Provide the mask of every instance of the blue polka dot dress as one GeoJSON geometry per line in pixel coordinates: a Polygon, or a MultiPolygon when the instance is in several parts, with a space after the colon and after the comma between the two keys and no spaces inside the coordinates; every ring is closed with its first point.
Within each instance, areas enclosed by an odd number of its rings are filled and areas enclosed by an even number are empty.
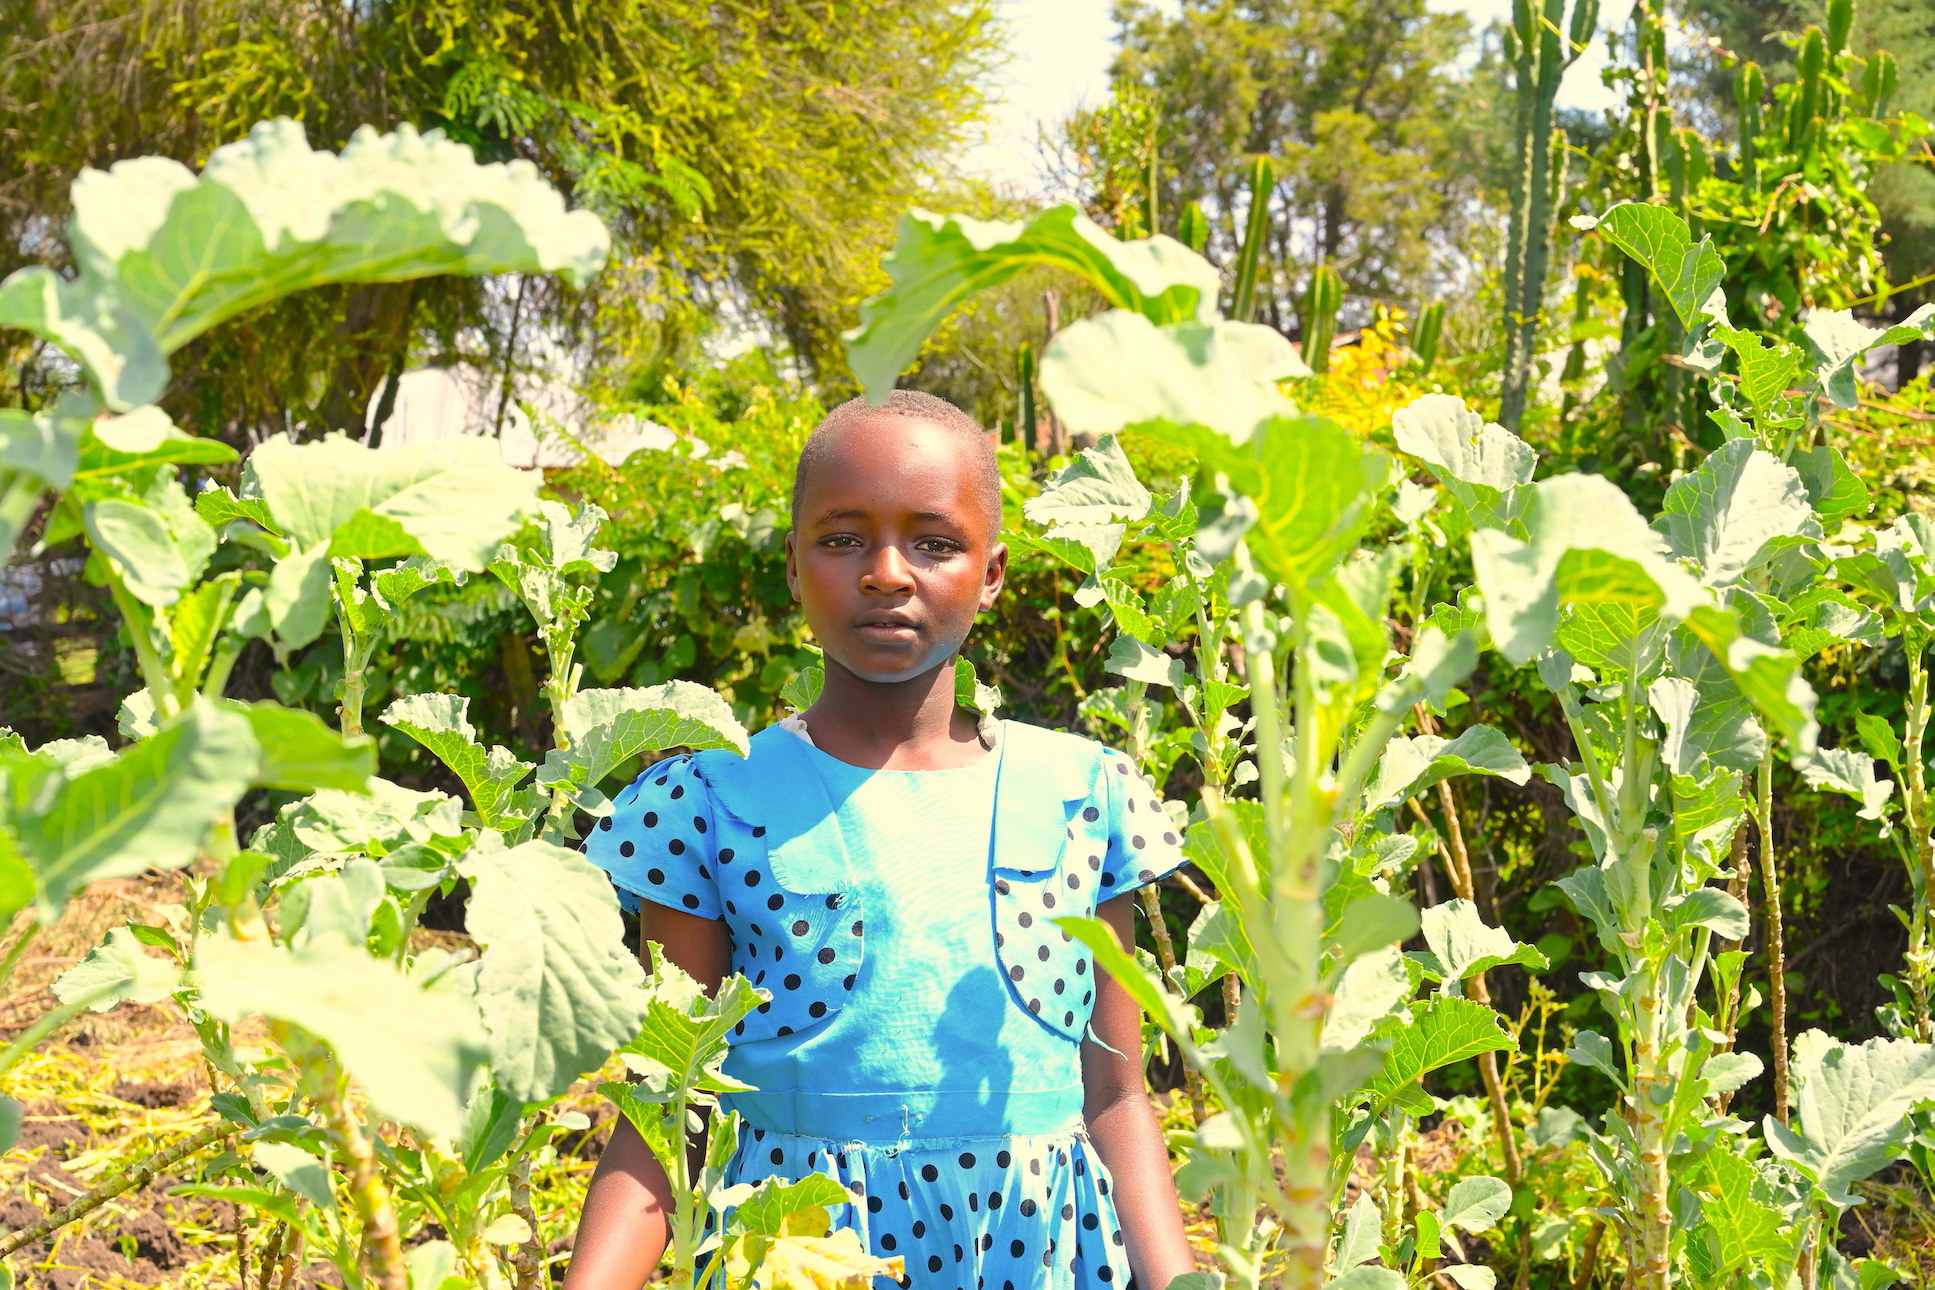
{"type": "Polygon", "coordinates": [[[756,1090],[723,1098],[746,1122],[728,1182],[827,1174],[853,1197],[834,1217],[878,1255],[905,1259],[905,1284],[929,1290],[1081,1290],[1127,1283],[1129,1269],[1106,1168],[1084,1131],[1080,1052],[1095,998],[1095,964],[1054,919],[1093,916],[1097,904],[1156,880],[1181,865],[1180,830],[1127,760],[1092,741],[1014,722],[998,722],[994,751],[967,768],[914,772],[863,770],[821,752],[800,734],[775,726],[754,737],[749,758],[713,751],[659,763],[619,795],[584,850],[609,873],[628,906],[642,899],[726,923],[734,968],[770,996],[736,1028],[724,1072],[756,1090]]]}

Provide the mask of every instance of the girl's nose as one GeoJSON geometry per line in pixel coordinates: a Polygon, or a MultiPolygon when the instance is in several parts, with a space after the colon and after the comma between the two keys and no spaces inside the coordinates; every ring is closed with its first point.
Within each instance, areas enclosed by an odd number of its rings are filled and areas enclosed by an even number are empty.
{"type": "Polygon", "coordinates": [[[902,594],[912,589],[911,566],[895,546],[888,544],[880,547],[874,559],[869,562],[862,575],[861,586],[862,591],[878,594],[902,594]]]}

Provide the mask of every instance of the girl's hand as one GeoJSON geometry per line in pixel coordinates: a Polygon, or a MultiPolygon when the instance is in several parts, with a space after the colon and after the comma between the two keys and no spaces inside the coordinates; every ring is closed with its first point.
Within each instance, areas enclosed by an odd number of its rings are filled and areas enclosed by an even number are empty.
{"type": "MultiPolygon", "coordinates": [[[[666,1172],[630,1121],[620,1116],[588,1187],[563,1290],[639,1290],[658,1266],[669,1240],[670,1222],[678,1207],[666,1172]]],[[[641,904],[641,940],[659,942],[666,958],[692,976],[709,996],[714,993],[729,964],[730,946],[725,924],[648,903],[641,904]]],[[[703,1160],[703,1139],[698,1137],[688,1148],[703,1160]]],[[[641,944],[641,961],[649,973],[653,968],[641,944]]]]}
{"type": "MultiPolygon", "coordinates": [[[[1135,1282],[1146,1290],[1161,1290],[1177,1277],[1196,1269],[1194,1255],[1186,1239],[1165,1142],[1149,1099],[1141,1058],[1141,1012],[1134,1000],[1109,974],[1097,972],[1097,992],[1091,1024],[1102,1044],[1086,1040],[1081,1050],[1085,1098],[1084,1116],[1090,1136],[1114,1183],[1113,1194],[1135,1282]]],[[[1134,947],[1134,897],[1122,894],[1099,905],[1098,914],[1127,951],[1134,947]]]]}

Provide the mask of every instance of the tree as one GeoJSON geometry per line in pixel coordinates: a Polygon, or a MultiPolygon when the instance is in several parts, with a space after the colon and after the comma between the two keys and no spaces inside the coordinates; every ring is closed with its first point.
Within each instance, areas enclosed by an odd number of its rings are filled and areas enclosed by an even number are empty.
{"type": "Polygon", "coordinates": [[[1415,299],[1446,271],[1434,261],[1434,244],[1462,225],[1481,165],[1465,125],[1487,109],[1468,100],[1454,65],[1470,35],[1463,15],[1430,13],[1423,0],[1394,0],[1368,5],[1349,0],[1186,0],[1173,18],[1138,0],[1117,5],[1122,47],[1111,73],[1117,92],[1152,94],[1158,119],[1159,209],[1171,213],[1197,201],[1210,217],[1209,255],[1226,263],[1242,239],[1250,159],[1269,156],[1276,169],[1265,270],[1258,286],[1258,317],[1288,331],[1296,314],[1297,270],[1327,263],[1341,275],[1347,297],[1415,299]]]}
{"type": "Polygon", "coordinates": [[[81,167],[149,153],[198,162],[210,148],[277,114],[300,118],[317,146],[339,146],[361,123],[438,125],[489,160],[523,158],[614,229],[612,269],[585,294],[562,294],[537,280],[350,289],[314,295],[230,325],[181,358],[170,401],[201,427],[243,435],[284,428],[362,428],[366,411],[406,363],[460,358],[511,373],[537,342],[567,337],[593,359],[593,379],[618,395],[654,392],[665,361],[722,318],[772,334],[812,377],[845,379],[836,339],[870,290],[895,217],[944,169],[955,140],[980,109],[981,78],[996,37],[989,0],[784,0],[738,7],[679,0],[0,0],[0,272],[32,260],[57,262],[67,186],[81,167]]]}

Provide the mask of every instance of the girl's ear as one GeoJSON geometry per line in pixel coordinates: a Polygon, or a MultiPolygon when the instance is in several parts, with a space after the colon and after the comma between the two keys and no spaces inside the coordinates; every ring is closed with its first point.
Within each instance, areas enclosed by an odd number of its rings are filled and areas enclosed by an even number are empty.
{"type": "Polygon", "coordinates": [[[789,529],[785,535],[785,564],[786,580],[792,599],[796,601],[800,600],[800,590],[796,554],[796,533],[789,529]]]}
{"type": "Polygon", "coordinates": [[[1004,585],[1009,552],[1005,543],[996,543],[990,550],[979,602],[979,609],[984,611],[992,608],[1004,585]]]}

